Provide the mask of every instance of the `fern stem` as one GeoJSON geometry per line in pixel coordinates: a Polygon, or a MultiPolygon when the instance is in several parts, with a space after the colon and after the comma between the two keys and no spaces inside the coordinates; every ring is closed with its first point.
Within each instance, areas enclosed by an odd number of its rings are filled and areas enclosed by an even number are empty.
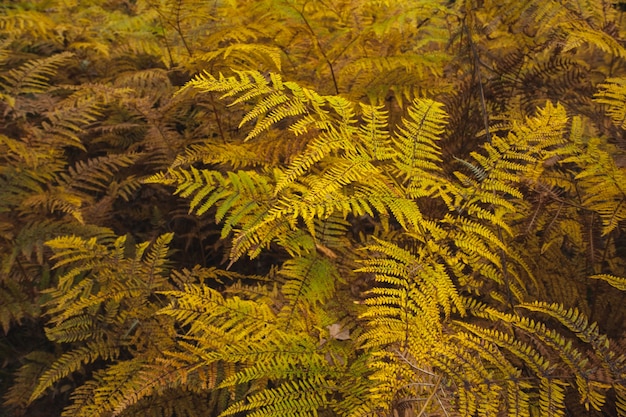
{"type": "Polygon", "coordinates": [[[151,2],[147,3],[155,9],[158,15],[159,21],[160,26],[163,31],[163,39],[167,52],[169,59],[170,64],[170,68],[174,66],[174,63],[171,48],[167,38],[166,30],[163,19],[163,16],[161,12],[157,6],[156,6],[151,2]]]}
{"type": "MultiPolygon", "coordinates": [[[[472,35],[468,26],[463,19],[463,28],[467,34],[468,44],[470,47],[473,59],[474,74],[479,88],[481,109],[485,131],[488,143],[492,142],[489,126],[489,118],[486,105],[486,101],[484,93],[484,88],[480,68],[480,61],[477,50],[472,38],[472,35]]],[[[510,278],[508,270],[508,264],[506,255],[503,249],[499,249],[499,254],[507,299],[507,300],[512,311],[514,309],[513,296],[510,287],[510,278]]],[[[503,240],[502,231],[500,226],[496,225],[497,238],[502,242],[503,240]]]]}
{"type": "Polygon", "coordinates": [[[436,395],[437,390],[438,390],[442,380],[442,375],[439,375],[439,376],[429,396],[426,400],[418,415],[415,417],[422,417],[426,411],[427,408],[430,403],[436,395]]]}
{"type": "Polygon", "coordinates": [[[218,111],[215,102],[213,94],[211,92],[210,96],[212,107],[219,133],[222,139],[222,141],[225,145],[227,143],[226,139],[218,111]]]}
{"type": "Polygon", "coordinates": [[[176,24],[175,29],[180,37],[187,52],[189,56],[190,57],[194,56],[193,55],[191,48],[190,48],[184,35],[181,26],[181,22],[180,15],[182,4],[182,0],[178,0],[176,14],[176,24]]]}
{"type": "Polygon", "coordinates": [[[306,1],[302,6],[302,10],[299,10],[294,7],[294,8],[301,17],[303,21],[311,35],[317,47],[317,48],[327,64],[330,71],[331,76],[334,88],[334,93],[338,95],[339,94],[339,90],[334,69],[332,63],[324,51],[318,37],[316,35],[308,20],[304,14],[304,6],[306,5],[306,1]]]}
{"type": "Polygon", "coordinates": [[[473,74],[476,78],[479,89],[480,96],[481,110],[483,117],[483,122],[484,124],[486,137],[488,142],[491,143],[491,138],[489,126],[489,119],[487,111],[485,95],[484,94],[484,88],[481,75],[480,68],[480,61],[476,47],[472,39],[471,33],[467,24],[463,20],[463,28],[465,29],[467,36],[469,45],[472,53],[474,70],[474,74],[473,74]]]}

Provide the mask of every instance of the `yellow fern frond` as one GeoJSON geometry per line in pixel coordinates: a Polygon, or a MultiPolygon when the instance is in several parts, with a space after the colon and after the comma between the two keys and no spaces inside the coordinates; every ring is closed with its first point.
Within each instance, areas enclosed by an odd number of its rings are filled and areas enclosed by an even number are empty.
{"type": "Polygon", "coordinates": [[[598,279],[607,282],[614,287],[626,292],[626,278],[612,275],[608,274],[599,274],[590,276],[591,279],[598,279]]]}
{"type": "Polygon", "coordinates": [[[626,105],[624,104],[626,101],[626,78],[607,78],[604,83],[599,85],[599,90],[595,96],[595,101],[602,104],[606,105],[606,112],[611,118],[615,125],[623,129],[626,129],[626,105]]]}
{"type": "Polygon", "coordinates": [[[38,93],[46,91],[50,88],[49,79],[56,74],[58,68],[69,60],[74,55],[68,51],[48,57],[30,61],[27,62],[20,67],[11,70],[5,74],[0,74],[0,87],[12,95],[31,93],[38,93]]]}

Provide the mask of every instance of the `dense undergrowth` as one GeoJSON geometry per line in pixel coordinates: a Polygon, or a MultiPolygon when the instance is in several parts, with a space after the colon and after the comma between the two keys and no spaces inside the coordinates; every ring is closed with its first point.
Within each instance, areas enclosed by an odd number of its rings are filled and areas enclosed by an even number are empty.
{"type": "Polygon", "coordinates": [[[626,16],[623,5],[612,1],[368,0],[103,0],[0,1],[0,384],[2,416],[548,416],[626,416],[626,16]]]}

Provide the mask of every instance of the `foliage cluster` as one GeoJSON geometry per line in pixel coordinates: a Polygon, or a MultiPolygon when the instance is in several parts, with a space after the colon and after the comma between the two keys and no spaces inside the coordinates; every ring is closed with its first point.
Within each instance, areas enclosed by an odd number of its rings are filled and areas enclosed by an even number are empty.
{"type": "Polygon", "coordinates": [[[0,365],[1,415],[158,416],[626,416],[626,17],[621,2],[570,0],[419,0],[214,0],[0,1],[0,365]]]}

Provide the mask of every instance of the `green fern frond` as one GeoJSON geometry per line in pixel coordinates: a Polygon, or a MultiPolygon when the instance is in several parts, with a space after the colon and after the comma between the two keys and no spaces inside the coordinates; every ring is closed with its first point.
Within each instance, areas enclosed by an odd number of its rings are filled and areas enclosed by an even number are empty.
{"type": "MultiPolygon", "coordinates": [[[[287,328],[291,327],[294,316],[299,309],[307,309],[309,305],[313,305],[326,302],[334,293],[336,282],[338,278],[338,273],[331,263],[326,259],[313,254],[309,256],[293,258],[285,262],[278,272],[278,276],[285,281],[280,290],[286,299],[286,306],[282,309],[286,313],[284,320],[287,328]]],[[[280,316],[284,315],[279,313],[280,316]]]]}

